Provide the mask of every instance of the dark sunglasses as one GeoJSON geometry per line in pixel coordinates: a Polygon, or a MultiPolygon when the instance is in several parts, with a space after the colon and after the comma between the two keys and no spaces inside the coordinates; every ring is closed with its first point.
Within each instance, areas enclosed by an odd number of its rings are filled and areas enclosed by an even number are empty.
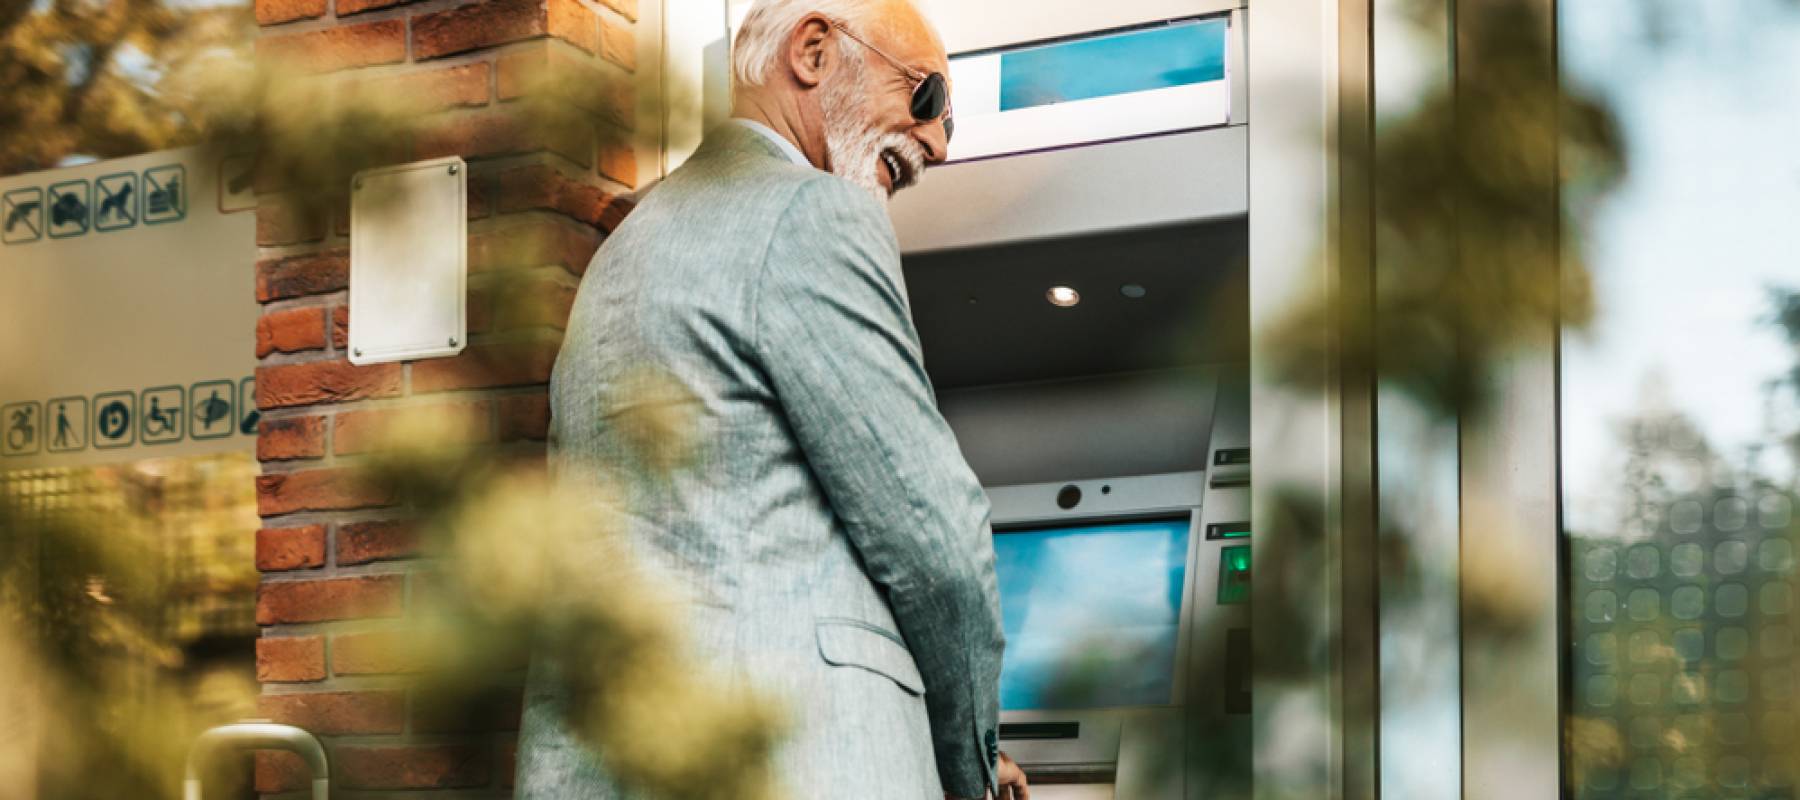
{"type": "Polygon", "coordinates": [[[850,39],[876,53],[902,72],[914,82],[910,100],[910,112],[915,121],[922,123],[930,123],[942,118],[947,143],[953,135],[954,123],[949,101],[947,82],[943,74],[936,72],[926,74],[905,64],[862,38],[840,21],[831,20],[830,24],[850,39]]]}

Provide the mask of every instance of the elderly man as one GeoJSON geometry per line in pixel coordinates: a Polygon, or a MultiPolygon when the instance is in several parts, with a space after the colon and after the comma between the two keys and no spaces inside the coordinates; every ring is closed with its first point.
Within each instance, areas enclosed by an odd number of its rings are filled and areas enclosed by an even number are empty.
{"type": "MultiPolygon", "coordinates": [[[[601,248],[581,287],[552,381],[553,453],[558,466],[595,472],[627,488],[630,548],[661,578],[685,593],[696,656],[784,703],[795,724],[775,763],[785,790],[795,798],[1028,798],[1025,777],[997,748],[998,682],[1003,645],[986,498],[939,413],[923,367],[884,200],[944,159],[952,132],[944,47],[917,9],[904,0],[761,0],[747,15],[734,47],[734,119],[711,132],[698,152],[652,191],[601,248]],[[649,369],[680,384],[695,438],[691,458],[662,475],[644,467],[615,398],[649,369]]],[[[556,717],[557,687],[534,665],[518,757],[521,798],[616,797],[602,763],[583,753],[556,717]]]]}

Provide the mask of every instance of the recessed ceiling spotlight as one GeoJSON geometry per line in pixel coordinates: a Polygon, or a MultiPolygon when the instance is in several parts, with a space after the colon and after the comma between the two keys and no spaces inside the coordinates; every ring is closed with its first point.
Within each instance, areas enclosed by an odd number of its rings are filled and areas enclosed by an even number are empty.
{"type": "Polygon", "coordinates": [[[1080,301],[1080,294],[1074,289],[1067,286],[1053,286],[1046,293],[1046,298],[1051,304],[1060,307],[1071,307],[1077,305],[1080,301]]]}
{"type": "Polygon", "coordinates": [[[1126,298],[1131,299],[1138,299],[1142,298],[1148,293],[1144,286],[1133,283],[1127,283],[1120,286],[1120,294],[1126,298]]]}

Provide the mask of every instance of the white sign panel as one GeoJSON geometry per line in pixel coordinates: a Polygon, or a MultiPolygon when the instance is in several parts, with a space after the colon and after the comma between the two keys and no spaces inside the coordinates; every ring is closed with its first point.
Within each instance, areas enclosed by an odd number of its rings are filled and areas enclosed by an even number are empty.
{"type": "Polygon", "coordinates": [[[47,466],[73,466],[123,462],[146,457],[240,451],[254,447],[257,420],[253,385],[255,328],[258,314],[254,288],[255,223],[253,210],[221,190],[220,165],[197,150],[174,150],[0,179],[0,471],[47,466]]]}
{"type": "Polygon", "coordinates": [[[466,347],[467,217],[467,167],[461,158],[455,156],[359,172],[352,180],[349,360],[357,365],[456,355],[466,347]]]}

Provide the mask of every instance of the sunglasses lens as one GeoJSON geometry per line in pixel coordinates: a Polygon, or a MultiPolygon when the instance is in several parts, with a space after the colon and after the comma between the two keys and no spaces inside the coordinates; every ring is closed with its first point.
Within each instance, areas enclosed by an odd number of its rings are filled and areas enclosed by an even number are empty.
{"type": "Polygon", "coordinates": [[[945,80],[940,73],[932,73],[915,88],[911,101],[911,113],[917,121],[932,121],[942,115],[948,100],[945,80]]]}

